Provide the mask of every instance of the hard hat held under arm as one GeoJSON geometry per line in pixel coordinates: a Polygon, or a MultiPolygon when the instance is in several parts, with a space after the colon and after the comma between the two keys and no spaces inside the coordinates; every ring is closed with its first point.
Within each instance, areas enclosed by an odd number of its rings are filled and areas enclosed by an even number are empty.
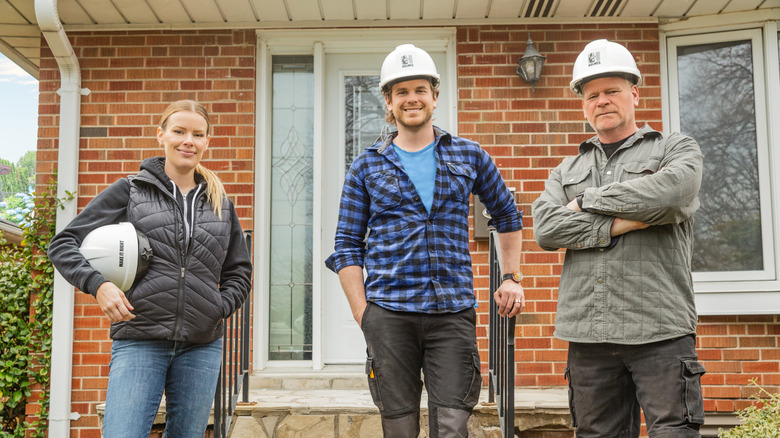
{"type": "Polygon", "coordinates": [[[100,227],[126,221],[126,213],[130,190],[126,177],[118,180],[100,193],[85,206],[83,210],[62,230],[57,233],[49,244],[48,256],[59,273],[71,284],[83,292],[94,295],[100,285],[108,280],[100,273],[96,271],[84,257],[80,251],[81,244],[89,233],[100,227]]]}
{"type": "Polygon", "coordinates": [[[93,268],[124,292],[128,291],[137,281],[141,279],[148,269],[152,255],[152,251],[149,241],[145,235],[128,222],[102,226],[89,233],[81,244],[80,251],[93,268]]]}

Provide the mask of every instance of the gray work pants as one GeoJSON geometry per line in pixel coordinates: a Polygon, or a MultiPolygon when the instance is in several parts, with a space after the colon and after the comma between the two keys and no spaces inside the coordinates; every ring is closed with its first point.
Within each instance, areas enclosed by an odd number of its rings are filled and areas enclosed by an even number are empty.
{"type": "Polygon", "coordinates": [[[372,397],[382,416],[383,431],[386,438],[417,438],[419,431],[419,420],[422,385],[419,374],[422,369],[429,401],[429,437],[468,437],[467,422],[473,408],[477,403],[482,383],[475,331],[476,314],[474,308],[451,314],[428,314],[391,311],[369,302],[361,323],[367,345],[366,371],[372,397]]]}
{"type": "Polygon", "coordinates": [[[640,406],[644,412],[649,438],[700,438],[699,427],[704,421],[704,413],[700,379],[706,370],[697,360],[694,335],[687,335],[680,338],[647,344],[635,345],[570,343],[566,375],[569,382],[569,394],[572,422],[578,438],[634,438],[640,435],[640,406]]]}

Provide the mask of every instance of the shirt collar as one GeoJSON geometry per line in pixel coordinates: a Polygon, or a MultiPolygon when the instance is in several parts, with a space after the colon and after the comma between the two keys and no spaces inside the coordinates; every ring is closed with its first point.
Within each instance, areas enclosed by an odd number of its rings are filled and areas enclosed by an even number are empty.
{"type": "MultiPolygon", "coordinates": [[[[387,149],[391,145],[398,134],[397,129],[386,136],[384,139],[379,141],[372,146],[366,149],[376,149],[377,153],[384,154],[387,149]]],[[[452,138],[450,134],[434,125],[433,127],[434,131],[435,137],[434,143],[439,144],[450,143],[452,138]]]]}
{"type": "MultiPolygon", "coordinates": [[[[663,134],[660,132],[655,130],[646,124],[626,140],[624,144],[619,149],[627,148],[632,146],[637,142],[645,137],[654,137],[663,138],[663,134]]],[[[579,154],[583,154],[598,146],[601,146],[601,142],[599,141],[598,136],[595,136],[583,142],[579,146],[579,154]]]]}

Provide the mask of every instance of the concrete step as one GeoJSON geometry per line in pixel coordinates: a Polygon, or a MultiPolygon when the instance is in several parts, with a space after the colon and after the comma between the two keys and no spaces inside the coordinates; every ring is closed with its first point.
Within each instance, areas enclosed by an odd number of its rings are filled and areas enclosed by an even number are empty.
{"type": "Polygon", "coordinates": [[[362,365],[344,365],[338,366],[330,365],[321,370],[316,371],[306,368],[297,369],[293,368],[277,369],[273,368],[255,372],[250,376],[249,385],[250,389],[306,390],[351,390],[368,389],[366,376],[362,365]]]}
{"type": "MultiPolygon", "coordinates": [[[[290,378],[287,372],[282,376],[263,376],[260,381],[250,385],[249,404],[239,404],[230,434],[230,438],[278,438],[297,437],[372,438],[382,436],[380,416],[372,401],[368,389],[343,389],[333,388],[334,383],[341,386],[347,376],[333,376],[329,379],[322,376],[290,378]],[[306,389],[284,389],[283,386],[302,385],[306,389]],[[311,389],[312,386],[322,386],[322,389],[311,389]],[[323,381],[329,381],[330,386],[326,385],[323,381]],[[269,389],[261,386],[274,386],[269,389]]],[[[515,432],[536,431],[535,437],[554,436],[558,438],[572,437],[566,389],[524,389],[518,388],[515,392],[515,432]]],[[[496,405],[487,402],[487,388],[483,388],[481,399],[470,421],[470,436],[478,438],[501,437],[496,405]]],[[[421,404],[421,437],[427,437],[427,396],[424,392],[421,404]]],[[[365,388],[365,377],[361,376],[365,388]]]]}

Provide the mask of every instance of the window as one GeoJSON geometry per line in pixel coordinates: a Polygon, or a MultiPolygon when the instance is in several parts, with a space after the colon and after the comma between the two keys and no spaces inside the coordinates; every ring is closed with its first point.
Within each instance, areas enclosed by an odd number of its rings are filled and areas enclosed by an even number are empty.
{"type": "Polygon", "coordinates": [[[780,270],[777,265],[780,242],[780,206],[775,175],[780,174],[780,163],[775,152],[780,146],[780,129],[767,121],[778,119],[777,108],[772,109],[772,100],[780,99],[774,61],[765,68],[765,60],[778,52],[777,26],[759,28],[690,34],[678,31],[666,36],[668,83],[668,131],[679,131],[696,139],[705,157],[702,186],[699,195],[701,206],[695,216],[693,269],[699,314],[780,313],[778,301],[780,297],[780,270]]]}
{"type": "Polygon", "coordinates": [[[764,257],[762,249],[760,176],[766,175],[766,169],[759,169],[756,133],[756,108],[751,39],[714,43],[682,45],[677,47],[677,60],[679,80],[680,131],[697,140],[706,158],[699,198],[702,205],[695,215],[693,271],[700,272],[764,271],[764,257]]]}
{"type": "Polygon", "coordinates": [[[313,60],[312,56],[273,56],[272,79],[273,84],[272,111],[273,126],[271,176],[271,218],[269,314],[269,344],[268,359],[273,360],[310,360],[312,351],[312,243],[313,125],[312,120],[314,87],[313,60]]]}

